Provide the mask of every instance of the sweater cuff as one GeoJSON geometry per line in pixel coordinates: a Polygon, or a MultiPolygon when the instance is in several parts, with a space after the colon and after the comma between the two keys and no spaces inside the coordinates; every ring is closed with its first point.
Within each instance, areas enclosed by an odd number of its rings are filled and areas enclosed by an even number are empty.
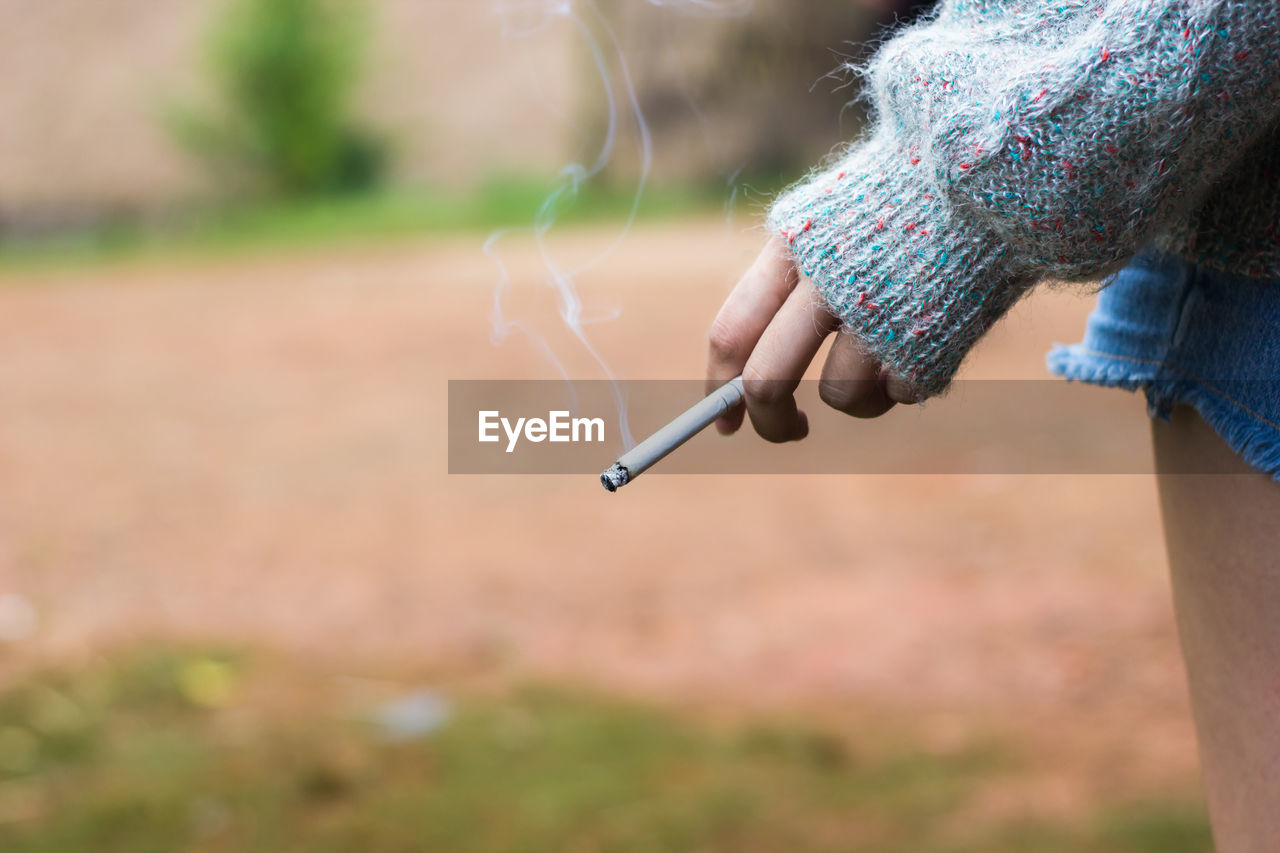
{"type": "Polygon", "coordinates": [[[923,397],[939,393],[948,385],[970,347],[1035,283],[1031,274],[1017,271],[1008,247],[990,231],[961,219],[931,183],[929,170],[917,154],[881,137],[854,149],[834,166],[784,193],[771,208],[767,221],[772,232],[783,235],[803,272],[846,326],[887,369],[910,382],[923,397]]]}

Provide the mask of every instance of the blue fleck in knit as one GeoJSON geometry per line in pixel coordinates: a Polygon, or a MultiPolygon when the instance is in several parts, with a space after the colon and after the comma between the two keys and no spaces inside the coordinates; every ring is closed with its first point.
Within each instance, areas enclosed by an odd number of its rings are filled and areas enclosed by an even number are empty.
{"type": "Polygon", "coordinates": [[[1093,279],[1117,268],[1142,246],[1153,241],[1199,263],[1247,275],[1280,277],[1280,6],[1275,0],[946,0],[935,16],[888,41],[864,71],[875,118],[868,135],[780,197],[769,212],[769,225],[786,239],[801,266],[844,322],[884,364],[930,395],[946,387],[972,344],[1040,279],[1093,279]]]}

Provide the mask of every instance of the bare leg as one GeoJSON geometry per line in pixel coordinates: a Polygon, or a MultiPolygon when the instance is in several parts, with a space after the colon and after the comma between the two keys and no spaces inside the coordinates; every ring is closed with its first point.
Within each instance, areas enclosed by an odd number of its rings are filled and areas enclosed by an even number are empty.
{"type": "Polygon", "coordinates": [[[1280,850],[1280,484],[1246,466],[1192,409],[1177,408],[1171,423],[1153,422],[1153,436],[1161,504],[1170,562],[1177,620],[1187,667],[1206,790],[1219,853],[1250,853],[1280,850]],[[1170,470],[1186,470],[1189,462],[1199,470],[1233,472],[1229,474],[1171,474],[1170,470]]]}

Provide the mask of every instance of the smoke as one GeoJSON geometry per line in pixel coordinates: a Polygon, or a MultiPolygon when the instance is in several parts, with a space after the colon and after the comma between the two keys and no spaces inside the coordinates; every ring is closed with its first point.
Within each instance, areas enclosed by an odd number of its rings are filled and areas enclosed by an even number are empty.
{"type": "MultiPolygon", "coordinates": [[[[486,242],[484,250],[500,270],[491,312],[491,340],[498,346],[515,331],[525,336],[548,360],[566,381],[572,380],[562,360],[536,328],[508,317],[503,305],[513,283],[498,249],[505,236],[518,232],[533,234],[548,286],[553,290],[560,319],[578,345],[587,353],[611,384],[625,449],[635,445],[628,423],[626,402],[616,375],[587,333],[589,324],[618,317],[619,312],[587,312],[579,293],[575,279],[610,255],[626,236],[634,222],[653,165],[653,139],[642,110],[627,59],[615,32],[593,0],[493,0],[493,10],[505,39],[532,38],[558,22],[570,25],[592,60],[606,107],[604,130],[592,157],[566,164],[559,170],[556,186],[542,202],[530,226],[494,232],[486,242]],[[547,238],[556,225],[557,212],[576,197],[583,186],[606,168],[612,160],[625,126],[640,156],[628,214],[615,236],[584,262],[571,267],[558,258],[547,238]]],[[[736,17],[750,13],[754,0],[642,0],[649,5],[696,17],[736,17]]]]}

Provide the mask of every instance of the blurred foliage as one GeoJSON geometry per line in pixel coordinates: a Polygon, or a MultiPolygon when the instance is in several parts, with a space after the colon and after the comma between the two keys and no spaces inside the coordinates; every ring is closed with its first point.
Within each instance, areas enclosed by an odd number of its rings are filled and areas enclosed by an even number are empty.
{"type": "MultiPolygon", "coordinates": [[[[212,255],[359,244],[441,234],[528,227],[554,190],[547,180],[503,176],[490,178],[468,193],[422,190],[386,190],[373,193],[309,196],[202,208],[155,223],[118,220],[42,236],[0,238],[0,271],[132,260],[155,256],[192,255],[199,259],[212,255]]],[[[686,184],[648,187],[635,212],[638,222],[694,215],[728,215],[729,197],[723,188],[686,184]]],[[[634,197],[630,190],[600,185],[586,185],[575,197],[562,199],[555,207],[557,221],[568,225],[625,221],[632,213],[634,197]]],[[[771,185],[734,194],[735,216],[746,216],[762,204],[771,185]]]]}
{"type": "Polygon", "coordinates": [[[354,117],[354,97],[364,55],[367,9],[360,0],[230,0],[212,35],[209,70],[217,104],[209,111],[177,109],[171,125],[179,140],[204,160],[218,177],[252,189],[290,196],[366,190],[380,182],[386,166],[386,145],[354,117]]]}
{"type": "Polygon", "coordinates": [[[928,755],[897,738],[867,733],[854,742],[802,725],[776,720],[713,728],[655,708],[562,689],[532,688],[467,700],[444,727],[419,740],[391,742],[367,718],[369,696],[355,704],[336,680],[304,675],[295,668],[227,654],[195,651],[146,654],[26,679],[0,694],[0,848],[7,853],[201,851],[532,851],[815,851],[998,853],[1089,850],[1116,853],[1190,853],[1212,849],[1202,808],[1176,799],[1123,806],[1075,824],[974,819],[973,803],[987,783],[1007,786],[1020,769],[1016,756],[999,744],[976,742],[928,755]]]}
{"type": "MultiPolygon", "coordinates": [[[[751,176],[804,173],[839,142],[856,137],[865,123],[865,108],[859,101],[861,80],[842,66],[866,59],[876,37],[892,19],[892,12],[845,0],[755,0],[746,15],[699,14],[698,4],[631,2],[627,0],[600,0],[598,4],[612,32],[597,35],[606,43],[616,34],[622,55],[607,57],[609,75],[615,79],[630,78],[658,156],[653,164],[659,179],[693,179],[730,172],[751,176]]],[[[609,100],[599,83],[585,87],[584,123],[602,135],[610,125],[609,100]]],[[[640,171],[639,146],[619,145],[604,174],[607,179],[626,182],[640,171]]],[[[588,54],[580,59],[585,81],[596,79],[595,56],[588,54]]]]}

